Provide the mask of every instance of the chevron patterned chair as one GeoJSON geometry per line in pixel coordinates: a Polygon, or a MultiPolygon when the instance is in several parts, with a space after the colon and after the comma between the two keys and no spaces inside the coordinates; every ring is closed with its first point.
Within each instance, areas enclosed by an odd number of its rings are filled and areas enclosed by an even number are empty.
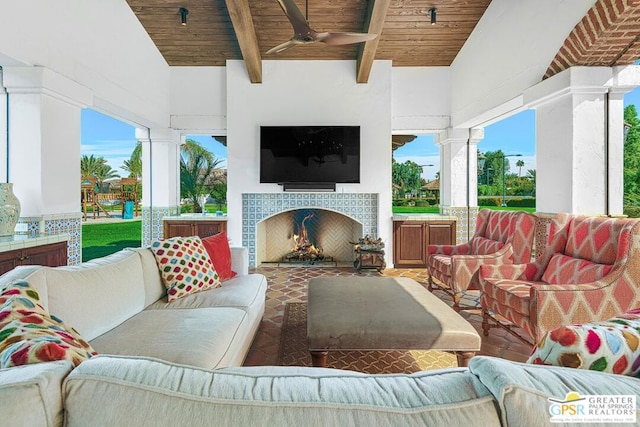
{"type": "Polygon", "coordinates": [[[548,331],[560,326],[608,319],[632,309],[640,307],[640,219],[577,216],[568,214],[559,214],[550,224],[548,243],[543,253],[534,262],[509,265],[486,265],[481,267],[479,276],[483,319],[483,332],[486,337],[491,327],[502,326],[529,344],[537,343],[548,331]],[[513,326],[521,328],[531,337],[532,341],[512,330],[513,326]]]}
{"type": "Polygon", "coordinates": [[[453,307],[456,311],[478,308],[474,306],[460,306],[461,297],[467,290],[478,289],[478,271],[481,265],[498,265],[529,262],[531,258],[535,227],[535,216],[525,212],[499,211],[483,209],[478,214],[474,235],[467,243],[456,245],[429,245],[427,265],[429,276],[429,290],[440,289],[452,296],[454,303],[453,307]]]}

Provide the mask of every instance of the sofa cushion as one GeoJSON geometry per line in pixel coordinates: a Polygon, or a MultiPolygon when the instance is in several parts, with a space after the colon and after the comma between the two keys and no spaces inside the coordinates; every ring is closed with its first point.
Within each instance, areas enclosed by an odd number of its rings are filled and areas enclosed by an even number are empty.
{"type": "MultiPolygon", "coordinates": [[[[550,398],[562,401],[571,390],[582,395],[638,395],[638,379],[598,372],[570,369],[558,367],[523,364],[492,357],[476,356],[469,362],[469,368],[491,392],[497,400],[504,426],[550,426],[550,398]]],[[[636,404],[640,409],[640,399],[636,399],[636,404]]],[[[93,362],[93,359],[85,363],[93,362]]]]}
{"type": "Polygon", "coordinates": [[[236,355],[226,353],[234,351],[236,346],[254,337],[245,337],[248,328],[245,311],[236,308],[216,307],[181,310],[145,310],[114,329],[91,341],[91,345],[100,353],[134,356],[147,356],[177,363],[211,369],[226,365],[223,361],[236,355]]]}
{"type": "Polygon", "coordinates": [[[139,256],[134,252],[125,250],[75,266],[59,267],[42,267],[46,277],[48,297],[48,310],[75,328],[86,340],[90,340],[113,328],[144,309],[145,293],[143,274],[139,256]]]}
{"type": "Polygon", "coordinates": [[[227,307],[246,308],[254,305],[259,300],[264,300],[267,285],[265,277],[260,274],[250,274],[228,280],[223,286],[196,293],[172,302],[168,302],[167,299],[161,299],[152,304],[147,308],[148,310],[169,309],[183,309],[217,307],[227,307]]]}
{"type": "Polygon", "coordinates": [[[139,358],[99,356],[73,370],[65,383],[63,391],[69,427],[91,424],[97,419],[108,419],[114,425],[166,425],[168,420],[179,420],[180,425],[247,425],[258,426],[307,425],[402,426],[407,425],[426,426],[500,426],[494,400],[486,388],[467,369],[434,370],[408,375],[369,375],[332,369],[288,367],[242,367],[210,371],[139,358]]]}
{"type": "Polygon", "coordinates": [[[40,303],[39,295],[28,283],[20,281],[12,284],[5,288],[0,295],[0,368],[61,360],[68,360],[76,366],[96,353],[77,332],[67,326],[59,319],[49,314],[40,303]]]}
{"type": "Polygon", "coordinates": [[[534,350],[528,361],[529,363],[567,367],[600,371],[618,374],[636,376],[640,373],[640,309],[638,309],[605,321],[577,325],[563,326],[547,332],[542,338],[534,350]]]}
{"type": "Polygon", "coordinates": [[[127,249],[136,252],[140,257],[142,268],[145,291],[145,307],[158,300],[164,297],[166,297],[167,291],[159,271],[155,257],[152,251],[147,247],[145,248],[139,248],[127,249]]]}
{"type": "Polygon", "coordinates": [[[481,255],[492,254],[498,251],[503,248],[505,243],[501,241],[497,241],[480,236],[477,236],[472,238],[470,242],[471,244],[473,254],[481,255]]]}
{"type": "Polygon", "coordinates": [[[63,426],[63,419],[62,385],[64,380],[74,366],[68,361],[53,362],[14,367],[0,370],[0,420],[14,426],[63,426]]]}
{"type": "Polygon", "coordinates": [[[587,260],[570,257],[560,253],[557,253],[552,256],[542,277],[542,281],[551,284],[577,284],[593,282],[602,278],[608,274],[612,270],[612,265],[602,264],[598,264],[587,260]]]}
{"type": "Polygon", "coordinates": [[[222,232],[215,235],[202,239],[202,242],[213,264],[216,271],[219,275],[221,281],[225,281],[236,276],[236,272],[232,271],[232,265],[231,252],[226,232],[222,232]]]}
{"type": "Polygon", "coordinates": [[[152,242],[151,247],[156,259],[161,276],[167,290],[168,301],[174,301],[189,294],[220,286],[220,279],[202,243],[201,239],[197,236],[189,237],[176,237],[164,240],[157,240],[152,242]]]}

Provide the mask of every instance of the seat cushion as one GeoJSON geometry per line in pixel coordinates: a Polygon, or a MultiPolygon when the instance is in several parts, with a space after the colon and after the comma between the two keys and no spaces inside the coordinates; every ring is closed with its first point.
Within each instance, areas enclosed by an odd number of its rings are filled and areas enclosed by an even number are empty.
{"type": "Polygon", "coordinates": [[[245,276],[241,276],[228,280],[223,286],[190,295],[175,301],[169,303],[166,298],[161,299],[150,305],[147,309],[151,310],[170,309],[204,308],[211,307],[232,307],[245,309],[265,300],[266,278],[260,274],[250,274],[245,276]]]}
{"type": "Polygon", "coordinates": [[[428,264],[432,272],[436,271],[440,273],[445,276],[452,276],[452,265],[451,256],[437,254],[439,255],[431,255],[428,260],[428,264]]]}
{"type": "Polygon", "coordinates": [[[210,369],[228,365],[223,363],[226,359],[236,357],[235,352],[237,346],[254,336],[246,338],[248,328],[245,311],[237,308],[216,307],[184,310],[145,310],[114,329],[91,341],[91,345],[100,353],[121,355],[153,357],[175,363],[210,369]]]}
{"type": "Polygon", "coordinates": [[[533,282],[514,280],[509,280],[493,278],[484,278],[480,283],[481,292],[489,299],[495,301],[501,305],[508,307],[525,316],[529,316],[530,290],[533,282]]]}

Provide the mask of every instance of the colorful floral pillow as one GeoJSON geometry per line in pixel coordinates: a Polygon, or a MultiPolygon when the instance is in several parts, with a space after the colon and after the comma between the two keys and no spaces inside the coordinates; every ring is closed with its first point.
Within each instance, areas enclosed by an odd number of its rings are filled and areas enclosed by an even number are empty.
{"type": "Polygon", "coordinates": [[[69,360],[76,366],[96,354],[95,350],[73,329],[67,326],[58,318],[48,313],[40,303],[40,298],[37,291],[24,281],[18,281],[11,284],[0,292],[0,368],[59,360],[69,360]]]}
{"type": "Polygon", "coordinates": [[[548,264],[542,277],[542,281],[551,284],[570,284],[590,283],[600,279],[607,275],[612,269],[612,265],[595,263],[588,260],[570,257],[560,253],[556,253],[552,257],[548,264]]]}
{"type": "Polygon", "coordinates": [[[169,302],[193,293],[220,286],[221,284],[219,276],[214,267],[211,260],[198,236],[178,237],[152,242],[151,249],[155,256],[160,273],[166,288],[169,302]]]}
{"type": "Polygon", "coordinates": [[[632,376],[640,376],[640,308],[606,321],[560,327],[548,332],[540,341],[529,358],[527,363],[560,366],[599,371],[632,376]]]}
{"type": "Polygon", "coordinates": [[[202,242],[207,252],[211,259],[215,269],[218,272],[221,282],[232,278],[236,276],[236,272],[232,270],[231,252],[226,232],[222,232],[215,235],[202,239],[202,242]]]}

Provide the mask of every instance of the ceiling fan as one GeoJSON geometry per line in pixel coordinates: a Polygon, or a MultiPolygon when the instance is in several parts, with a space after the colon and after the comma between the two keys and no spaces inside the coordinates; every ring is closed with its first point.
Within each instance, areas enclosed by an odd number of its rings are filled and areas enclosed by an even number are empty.
{"type": "MultiPolygon", "coordinates": [[[[297,45],[321,42],[331,45],[341,45],[364,42],[375,38],[378,34],[342,32],[317,32],[310,27],[307,18],[301,13],[294,0],[277,0],[293,27],[294,33],[293,37],[289,40],[267,51],[266,54],[271,54],[278,53],[297,45]]],[[[308,17],[308,0],[306,2],[306,12],[308,17]]]]}

